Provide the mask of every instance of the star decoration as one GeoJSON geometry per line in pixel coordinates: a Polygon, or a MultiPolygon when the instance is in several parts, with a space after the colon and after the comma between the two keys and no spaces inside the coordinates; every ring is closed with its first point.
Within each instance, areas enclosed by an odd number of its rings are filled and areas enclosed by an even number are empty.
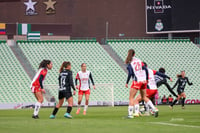
{"type": "Polygon", "coordinates": [[[26,11],[29,11],[27,10],[32,9],[34,12],[35,10],[34,5],[38,2],[32,2],[32,0],[27,1],[29,2],[25,2],[23,3],[27,6],[26,11]]]}
{"type": "Polygon", "coordinates": [[[56,4],[56,1],[48,0],[48,2],[45,2],[43,3],[47,5],[46,10],[51,9],[55,10],[54,4],[56,4]]]}

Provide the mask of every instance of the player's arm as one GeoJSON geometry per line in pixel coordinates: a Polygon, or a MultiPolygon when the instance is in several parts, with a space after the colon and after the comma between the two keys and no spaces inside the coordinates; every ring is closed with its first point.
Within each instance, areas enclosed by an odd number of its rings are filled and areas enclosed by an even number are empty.
{"type": "Polygon", "coordinates": [[[193,85],[193,83],[188,81],[190,80],[187,78],[185,79],[187,79],[187,83],[190,85],[193,85]]]}
{"type": "Polygon", "coordinates": [[[93,78],[91,73],[90,71],[89,77],[92,83],[94,90],[95,88],[95,86],[93,78]]]}
{"type": "Polygon", "coordinates": [[[70,71],[69,76],[69,81],[70,85],[75,92],[75,87],[73,81],[72,71],[71,73],[70,71]]]}
{"type": "Polygon", "coordinates": [[[176,87],[179,82],[180,79],[178,79],[175,84],[172,88],[172,90],[176,87]]]}
{"type": "Polygon", "coordinates": [[[146,80],[148,83],[148,74],[149,76],[148,72],[148,68],[147,70],[146,65],[145,67],[143,64],[142,69],[145,70],[146,76],[146,80]]]}
{"type": "Polygon", "coordinates": [[[132,68],[130,64],[127,66],[128,74],[128,75],[126,83],[126,87],[128,88],[128,84],[132,75],[134,77],[135,76],[132,68]]]}
{"type": "Polygon", "coordinates": [[[75,80],[76,89],[80,88],[78,86],[78,80],[80,80],[79,75],[79,73],[77,73],[75,80]]]}
{"type": "Polygon", "coordinates": [[[44,76],[41,74],[39,78],[40,88],[43,89],[44,89],[43,86],[43,80],[44,76]]]}
{"type": "Polygon", "coordinates": [[[58,79],[59,83],[59,87],[61,87],[61,77],[60,73],[58,79]]]}
{"type": "Polygon", "coordinates": [[[172,78],[171,78],[167,75],[163,73],[153,70],[154,75],[157,75],[161,77],[169,79],[171,82],[172,80],[172,78]]]}

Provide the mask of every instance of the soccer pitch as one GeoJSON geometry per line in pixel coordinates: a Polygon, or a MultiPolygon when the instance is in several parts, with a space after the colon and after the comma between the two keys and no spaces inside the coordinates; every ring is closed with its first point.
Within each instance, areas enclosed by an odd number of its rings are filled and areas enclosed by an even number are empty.
{"type": "Polygon", "coordinates": [[[186,109],[182,110],[179,104],[172,110],[169,109],[168,106],[158,106],[160,112],[158,118],[154,118],[153,116],[145,117],[139,117],[132,119],[126,119],[127,113],[127,106],[117,107],[89,107],[86,117],[82,115],[82,111],[79,115],[75,115],[76,107],[73,108],[72,113],[73,119],[67,119],[63,117],[66,109],[65,108],[61,108],[58,113],[56,119],[49,119],[49,116],[54,108],[41,108],[39,116],[41,118],[36,120],[31,118],[34,109],[7,110],[0,110],[0,133],[60,133],[62,132],[69,133],[125,133],[132,132],[141,133],[145,132],[150,133],[186,133],[200,133],[200,105],[186,105],[186,109]]]}

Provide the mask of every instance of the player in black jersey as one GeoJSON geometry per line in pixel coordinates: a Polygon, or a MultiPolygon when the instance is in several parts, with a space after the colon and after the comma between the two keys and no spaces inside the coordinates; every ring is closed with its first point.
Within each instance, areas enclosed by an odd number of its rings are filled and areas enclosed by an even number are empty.
{"type": "MultiPolygon", "coordinates": [[[[158,75],[155,75],[155,78],[156,84],[158,88],[162,85],[165,85],[170,93],[174,95],[172,96],[178,97],[176,94],[172,89],[169,84],[168,85],[167,79],[170,79],[171,82],[172,80],[170,77],[166,76],[166,78],[164,78],[158,75]]],[[[165,69],[163,68],[159,68],[159,72],[165,74],[165,69]]]]}
{"type": "Polygon", "coordinates": [[[193,85],[193,83],[189,82],[189,81],[187,77],[185,77],[185,71],[181,71],[181,74],[176,76],[178,77],[178,79],[176,83],[175,84],[172,89],[174,89],[178,84],[177,93],[178,91],[178,96],[176,100],[174,100],[174,102],[169,106],[172,110],[173,107],[180,98],[182,98],[182,109],[184,109],[184,105],[186,96],[184,90],[187,82],[189,85],[193,85]]]}
{"type": "Polygon", "coordinates": [[[61,106],[63,105],[61,104],[63,104],[65,97],[68,103],[67,111],[66,112],[64,116],[64,117],[68,118],[72,118],[72,115],[71,117],[70,113],[72,109],[73,103],[73,98],[71,90],[71,86],[72,87],[74,91],[73,90],[73,95],[77,94],[76,93],[75,88],[73,81],[72,73],[71,68],[71,63],[69,62],[63,62],[59,71],[60,72],[58,80],[59,80],[59,92],[58,99],[59,97],[59,102],[54,109],[51,116],[50,115],[50,119],[54,119],[56,114],[61,106]]]}

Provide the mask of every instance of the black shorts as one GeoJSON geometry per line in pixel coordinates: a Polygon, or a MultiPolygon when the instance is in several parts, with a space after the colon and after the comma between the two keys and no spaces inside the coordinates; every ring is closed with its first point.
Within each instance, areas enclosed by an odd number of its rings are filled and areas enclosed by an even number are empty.
{"type": "Polygon", "coordinates": [[[70,98],[71,96],[72,98],[72,93],[70,92],[63,91],[59,91],[59,95],[58,96],[59,100],[65,98],[66,98],[66,100],[70,98]]]}
{"type": "Polygon", "coordinates": [[[178,91],[177,89],[178,95],[181,95],[182,92],[183,94],[184,90],[180,89],[178,91]]]}

